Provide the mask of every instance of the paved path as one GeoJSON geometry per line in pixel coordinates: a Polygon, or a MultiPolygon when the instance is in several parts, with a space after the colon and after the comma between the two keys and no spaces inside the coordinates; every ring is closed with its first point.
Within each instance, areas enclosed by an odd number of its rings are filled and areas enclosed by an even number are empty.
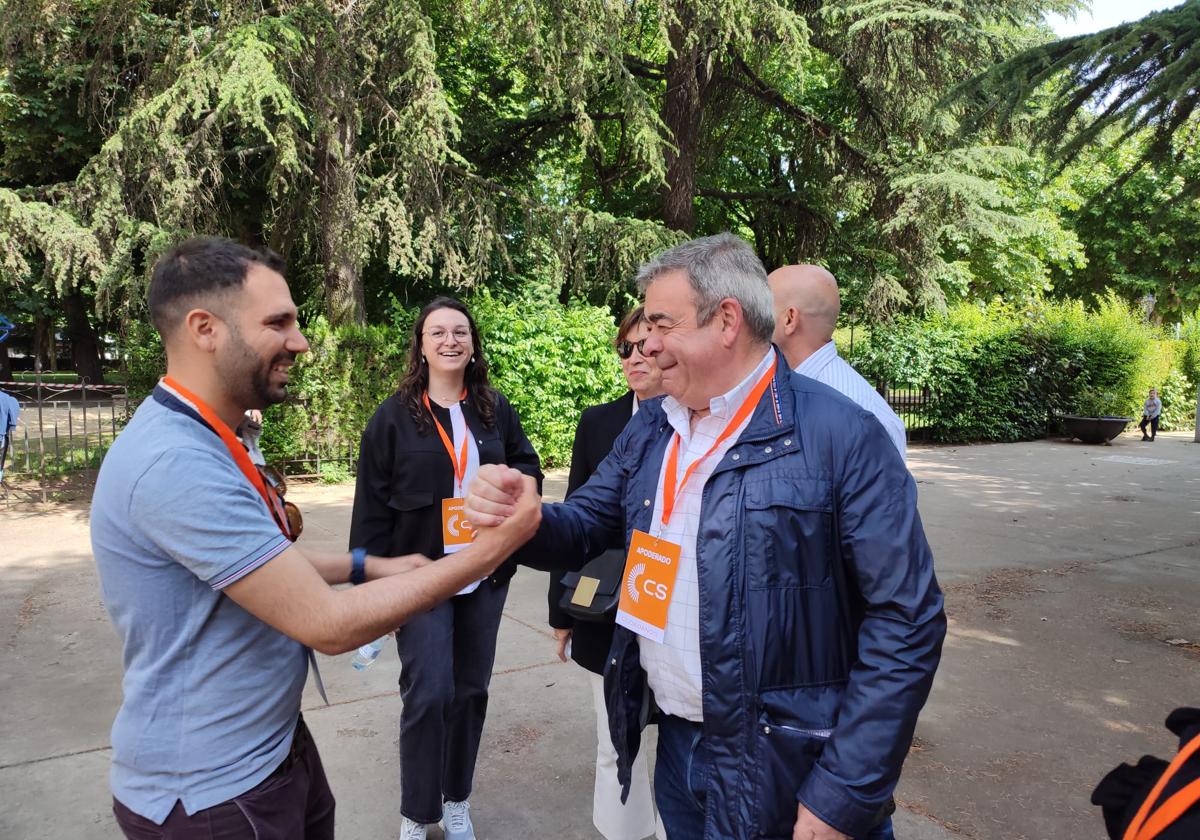
{"type": "MultiPolygon", "coordinates": [[[[1200,699],[1200,449],[1187,435],[1162,435],[1152,446],[1127,435],[1108,448],[1057,442],[911,449],[910,457],[952,622],[943,662],[899,791],[898,836],[903,840],[1056,840],[1103,837],[1098,812],[1087,803],[1090,790],[1108,768],[1146,753],[1166,754],[1174,747],[1161,722],[1174,706],[1200,699]]],[[[121,695],[118,642],[101,605],[87,538],[86,506],[77,503],[43,510],[0,510],[0,834],[6,840],[115,837],[107,794],[108,730],[121,695]]],[[[490,709],[473,804],[481,840],[589,840],[593,737],[590,694],[582,671],[556,662],[544,619],[545,575],[523,570],[514,581],[501,631],[490,709]]],[[[359,675],[343,657],[322,662],[332,705],[326,708],[310,690],[304,707],[339,800],[339,836],[351,840],[397,836],[397,655],[389,647],[371,671],[359,675]]],[[[305,486],[293,490],[306,515],[306,541],[332,548],[344,547],[352,488],[305,486]]],[[[547,493],[563,492],[559,475],[547,493]]]]}

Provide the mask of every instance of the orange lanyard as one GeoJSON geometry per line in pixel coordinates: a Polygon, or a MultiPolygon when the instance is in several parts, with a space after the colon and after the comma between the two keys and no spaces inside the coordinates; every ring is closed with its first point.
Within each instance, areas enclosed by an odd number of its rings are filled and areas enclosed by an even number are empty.
{"type": "Polygon", "coordinates": [[[251,461],[246,450],[234,433],[206,403],[169,376],[163,376],[162,383],[187,400],[203,419],[221,438],[239,469],[262,498],[284,536],[292,540],[287,524],[287,517],[278,494],[268,491],[265,481],[260,473],[251,461]]]}
{"type": "MultiPolygon", "coordinates": [[[[430,404],[427,391],[423,395],[423,401],[431,416],[444,446],[452,463],[457,486],[461,490],[465,490],[463,484],[468,463],[468,450],[470,430],[466,429],[464,435],[461,450],[461,456],[456,456],[451,438],[440,423],[430,404]]],[[[466,397],[467,393],[465,387],[459,397],[460,402],[466,397]]],[[[464,414],[464,426],[466,425],[464,414]]]]}
{"type": "Polygon", "coordinates": [[[677,496],[681,493],[698,465],[714,453],[721,445],[752,413],[774,377],[777,364],[776,361],[754,387],[718,438],[704,455],[696,459],[686,470],[681,482],[676,482],[680,436],[677,431],[673,439],[664,474],[662,524],[666,526],[673,513],[677,496]]]}
{"type": "Polygon", "coordinates": [[[1190,757],[1200,750],[1200,734],[1191,740],[1178,754],[1161,776],[1143,803],[1125,833],[1124,840],[1152,840],[1168,827],[1194,804],[1200,800],[1200,780],[1193,781],[1174,794],[1159,807],[1153,810],[1154,804],[1170,780],[1190,757]]]}

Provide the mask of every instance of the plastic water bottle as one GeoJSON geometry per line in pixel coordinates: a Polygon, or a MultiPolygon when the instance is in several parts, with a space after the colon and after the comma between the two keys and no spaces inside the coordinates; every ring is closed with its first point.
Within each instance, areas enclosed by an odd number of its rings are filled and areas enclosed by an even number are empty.
{"type": "Polygon", "coordinates": [[[359,671],[364,671],[374,664],[379,655],[384,643],[385,638],[381,638],[358,648],[352,660],[352,664],[353,668],[359,671]]]}

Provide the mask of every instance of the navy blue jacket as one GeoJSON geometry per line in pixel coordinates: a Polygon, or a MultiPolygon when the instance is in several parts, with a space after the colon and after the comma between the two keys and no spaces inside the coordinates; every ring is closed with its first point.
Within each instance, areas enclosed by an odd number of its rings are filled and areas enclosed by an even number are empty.
{"type": "MultiPolygon", "coordinates": [[[[798,800],[824,821],[850,836],[861,836],[886,815],[920,712],[930,690],[946,628],[942,597],[918,514],[915,484],[876,417],[829,387],[791,371],[780,354],[776,376],[735,445],[728,450],[704,487],[697,548],[704,727],[715,770],[708,783],[704,839],[791,838],[798,800]]],[[[649,531],[661,462],[673,433],[658,399],[643,404],[590,480],[564,503],[544,506],[543,525],[520,559],[596,555],[609,546],[615,534],[649,531]]],[[[605,691],[620,780],[628,792],[631,765],[654,707],[634,634],[618,626],[605,671],[605,691]]]]}

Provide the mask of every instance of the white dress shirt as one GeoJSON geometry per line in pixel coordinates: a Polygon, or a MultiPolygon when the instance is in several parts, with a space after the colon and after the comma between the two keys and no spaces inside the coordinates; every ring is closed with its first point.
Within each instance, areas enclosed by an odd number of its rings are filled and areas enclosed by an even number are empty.
{"type": "Polygon", "coordinates": [[[824,345],[795,368],[795,372],[823,383],[835,389],[876,416],[893,442],[902,458],[906,458],[906,436],[904,424],[878,392],[848,363],[838,355],[835,343],[831,340],[824,345]]]}
{"type": "MultiPolygon", "coordinates": [[[[699,642],[699,588],[696,562],[697,540],[703,489],[709,477],[749,423],[749,414],[712,454],[700,463],[676,498],[672,517],[666,527],[661,523],[666,456],[661,466],[650,534],[676,543],[681,549],[678,571],[668,613],[664,639],[661,644],[639,636],[640,661],[659,707],[665,713],[696,722],[703,720],[701,665],[699,642]]],[[[667,420],[681,438],[676,479],[681,480],[689,466],[708,452],[759,380],[774,363],[775,353],[769,350],[752,373],[726,394],[710,399],[710,414],[696,422],[694,433],[691,427],[691,411],[669,396],[662,402],[667,420]]]]}

